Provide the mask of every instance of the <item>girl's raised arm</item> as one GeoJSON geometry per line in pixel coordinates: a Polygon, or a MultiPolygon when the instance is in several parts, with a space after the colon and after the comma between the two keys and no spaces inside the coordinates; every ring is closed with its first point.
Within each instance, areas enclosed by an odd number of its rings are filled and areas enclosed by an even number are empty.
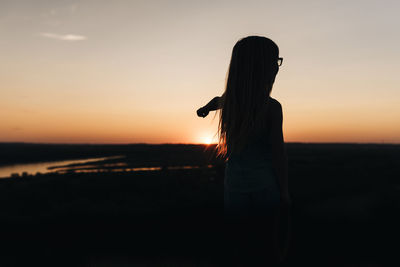
{"type": "Polygon", "coordinates": [[[224,96],[225,92],[221,97],[215,97],[204,106],[198,109],[197,111],[197,115],[200,117],[206,117],[210,111],[218,110],[218,109],[222,108],[224,100],[225,94],[224,96]]]}

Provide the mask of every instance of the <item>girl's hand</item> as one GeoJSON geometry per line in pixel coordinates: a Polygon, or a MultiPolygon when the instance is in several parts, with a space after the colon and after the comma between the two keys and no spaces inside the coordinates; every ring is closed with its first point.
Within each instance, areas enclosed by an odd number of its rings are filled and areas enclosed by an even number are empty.
{"type": "Polygon", "coordinates": [[[202,107],[197,110],[197,114],[199,117],[203,117],[203,118],[207,116],[209,113],[209,112],[208,108],[204,107],[202,107]]]}

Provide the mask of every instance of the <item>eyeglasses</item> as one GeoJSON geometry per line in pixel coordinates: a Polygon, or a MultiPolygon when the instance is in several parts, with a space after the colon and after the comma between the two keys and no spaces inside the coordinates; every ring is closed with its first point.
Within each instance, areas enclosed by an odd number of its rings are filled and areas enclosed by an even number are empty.
{"type": "Polygon", "coordinates": [[[281,66],[283,62],[283,58],[281,57],[279,57],[277,61],[278,66],[281,66]]]}

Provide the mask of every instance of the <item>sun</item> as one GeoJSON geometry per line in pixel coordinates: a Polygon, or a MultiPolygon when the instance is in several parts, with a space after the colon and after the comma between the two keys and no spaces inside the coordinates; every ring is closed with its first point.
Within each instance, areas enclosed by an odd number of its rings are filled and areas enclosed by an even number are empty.
{"type": "Polygon", "coordinates": [[[209,145],[213,142],[213,138],[208,136],[205,136],[204,138],[203,136],[201,142],[204,144],[209,145]]]}

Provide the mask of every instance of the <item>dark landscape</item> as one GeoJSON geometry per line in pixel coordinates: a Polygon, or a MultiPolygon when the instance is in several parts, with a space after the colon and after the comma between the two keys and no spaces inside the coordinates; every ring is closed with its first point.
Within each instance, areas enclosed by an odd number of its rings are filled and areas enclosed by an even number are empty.
{"type": "MultiPolygon", "coordinates": [[[[214,146],[176,144],[154,145],[141,144],[125,145],[66,145],[7,143],[0,143],[0,166],[13,164],[113,156],[120,156],[107,160],[52,168],[53,173],[18,176],[0,179],[0,230],[2,247],[0,251],[0,266],[184,266],[222,266],[229,254],[226,242],[223,217],[223,192],[224,160],[215,157],[214,146]]],[[[400,145],[378,144],[317,144],[287,143],[289,163],[289,188],[293,203],[291,210],[291,240],[288,258],[283,266],[398,266],[400,262],[398,258],[400,231],[400,145]]]]}

